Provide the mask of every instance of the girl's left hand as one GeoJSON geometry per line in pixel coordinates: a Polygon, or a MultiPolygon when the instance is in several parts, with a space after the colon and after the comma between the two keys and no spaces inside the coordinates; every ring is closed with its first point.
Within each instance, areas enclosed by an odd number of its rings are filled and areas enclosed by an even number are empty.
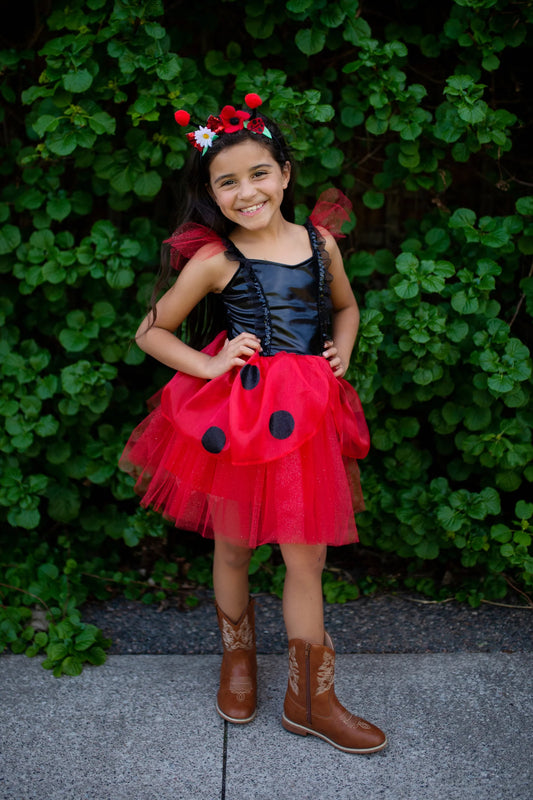
{"type": "Polygon", "coordinates": [[[335,377],[343,377],[347,369],[344,365],[332,340],[324,342],[324,347],[323,356],[328,360],[335,377]]]}

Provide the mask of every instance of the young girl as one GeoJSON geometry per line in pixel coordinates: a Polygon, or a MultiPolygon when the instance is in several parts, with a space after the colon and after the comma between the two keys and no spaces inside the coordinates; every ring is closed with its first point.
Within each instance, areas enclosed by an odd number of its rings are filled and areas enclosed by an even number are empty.
{"type": "MultiPolygon", "coordinates": [[[[358,328],[359,312],[336,244],[330,232],[309,222],[302,226],[293,223],[293,162],[279,128],[256,110],[262,99],[250,93],[245,100],[253,115],[227,106],[188,136],[194,148],[188,174],[186,221],[168,241],[171,268],[178,270],[177,279],[141,323],[135,339],[144,351],[179,372],[163,389],[160,404],[131,436],[120,465],[136,477],[143,504],[160,511],[182,529],[195,530],[215,540],[213,578],[223,652],[217,712],[232,723],[249,723],[256,715],[256,660],[253,601],[248,594],[248,568],[252,549],[267,542],[278,542],[286,568],[282,608],[289,641],[289,677],[281,725],[295,734],[314,734],[345,752],[368,753],[383,749],[387,739],[380,729],[347,711],[336,698],[334,687],[334,648],[324,628],[321,578],[328,546],[357,541],[353,512],[364,507],[356,459],[367,455],[369,435],[357,394],[344,379],[358,328]],[[217,335],[202,351],[201,333],[207,339],[217,335]],[[184,340],[174,335],[185,327],[184,340]]],[[[186,126],[190,115],[179,110],[175,120],[186,126]]],[[[331,218],[331,204],[325,204],[326,218],[331,218]]]]}

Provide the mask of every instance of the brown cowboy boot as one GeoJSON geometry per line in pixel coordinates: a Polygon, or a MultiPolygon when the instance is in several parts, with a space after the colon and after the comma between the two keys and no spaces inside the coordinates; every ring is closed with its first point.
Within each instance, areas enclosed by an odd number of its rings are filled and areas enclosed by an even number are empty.
{"type": "Polygon", "coordinates": [[[379,728],[347,711],[336,698],[334,687],[334,674],[335,654],[331,638],[325,633],[325,646],[309,643],[300,639],[289,640],[289,678],[282,720],[282,724],[287,730],[303,736],[310,734],[320,737],[335,747],[346,752],[367,754],[380,750],[387,744],[386,736],[379,728]]]}
{"type": "Polygon", "coordinates": [[[220,686],[217,698],[217,712],[225,719],[234,723],[246,723],[252,721],[256,714],[257,690],[257,672],[254,615],[254,602],[252,598],[247,608],[236,623],[232,622],[217,605],[217,615],[223,643],[223,656],[220,675],[220,686]]]}

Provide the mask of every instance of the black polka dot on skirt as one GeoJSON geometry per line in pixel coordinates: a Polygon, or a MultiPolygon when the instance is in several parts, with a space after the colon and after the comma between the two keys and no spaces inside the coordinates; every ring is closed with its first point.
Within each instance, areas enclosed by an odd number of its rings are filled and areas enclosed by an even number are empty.
{"type": "Polygon", "coordinates": [[[226,437],[222,429],[213,425],[212,427],[208,428],[202,437],[201,442],[205,450],[213,454],[217,454],[221,452],[226,442],[226,437]]]}
{"type": "Polygon", "coordinates": [[[271,414],[269,422],[269,429],[272,436],[277,439],[286,439],[291,435],[294,429],[295,423],[294,417],[288,411],[280,410],[271,414]]]}
{"type": "Polygon", "coordinates": [[[241,384],[245,390],[250,390],[254,388],[258,385],[260,378],[259,368],[255,365],[247,364],[241,368],[240,376],[241,384]]]}

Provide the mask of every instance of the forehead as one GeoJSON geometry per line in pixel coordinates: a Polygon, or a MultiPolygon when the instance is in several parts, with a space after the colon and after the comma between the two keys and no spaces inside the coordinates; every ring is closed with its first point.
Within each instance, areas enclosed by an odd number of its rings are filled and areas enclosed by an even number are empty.
{"type": "Polygon", "coordinates": [[[278,165],[269,149],[259,141],[249,139],[230,146],[226,147],[214,157],[209,166],[210,179],[214,180],[218,174],[232,174],[250,169],[260,164],[267,164],[278,165]]]}

